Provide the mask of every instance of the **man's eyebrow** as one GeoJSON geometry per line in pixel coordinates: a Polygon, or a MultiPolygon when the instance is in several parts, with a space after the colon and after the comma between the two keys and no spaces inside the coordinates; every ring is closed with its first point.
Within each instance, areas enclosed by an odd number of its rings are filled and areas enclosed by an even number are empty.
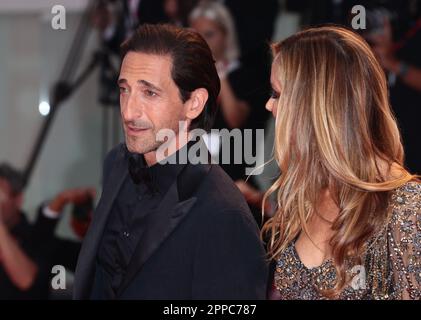
{"type": "MultiPolygon", "coordinates": [[[[161,89],[155,85],[145,80],[138,80],[137,83],[145,86],[149,88],[157,91],[162,92],[162,89],[161,89]]],[[[127,84],[127,80],[123,78],[122,78],[117,81],[118,84],[127,84]]]]}
{"type": "Polygon", "coordinates": [[[136,82],[147,87],[154,90],[162,92],[161,91],[163,90],[161,89],[155,85],[145,80],[139,80],[136,82]]]}

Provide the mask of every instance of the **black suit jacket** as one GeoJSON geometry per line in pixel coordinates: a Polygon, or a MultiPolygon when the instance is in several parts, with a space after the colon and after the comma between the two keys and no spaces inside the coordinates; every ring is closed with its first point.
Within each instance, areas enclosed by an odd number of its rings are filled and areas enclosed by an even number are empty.
{"type": "MultiPolygon", "coordinates": [[[[267,268],[264,249],[260,241],[258,228],[241,193],[232,181],[219,166],[201,164],[197,165],[187,164],[169,189],[158,209],[150,219],[145,232],[142,236],[129,265],[117,295],[118,299],[266,299],[267,268]]],[[[123,145],[119,145],[108,154],[104,166],[104,179],[102,195],[94,214],[92,223],[83,243],[76,270],[74,288],[74,299],[88,299],[91,293],[98,249],[105,225],[113,203],[127,174],[127,162],[123,145]]]]}

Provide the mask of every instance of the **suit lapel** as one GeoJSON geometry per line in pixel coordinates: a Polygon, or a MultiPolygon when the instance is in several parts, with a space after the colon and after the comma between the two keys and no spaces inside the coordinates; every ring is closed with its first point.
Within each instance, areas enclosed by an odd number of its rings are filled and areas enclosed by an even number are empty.
{"type": "Polygon", "coordinates": [[[183,220],[187,216],[197,199],[193,194],[198,188],[201,181],[203,181],[204,177],[210,169],[210,165],[202,164],[197,165],[187,164],[169,189],[160,205],[153,214],[149,218],[147,227],[138,244],[126,271],[126,274],[118,291],[116,296],[120,296],[153,253],[157,250],[183,220]]]}
{"type": "Polygon", "coordinates": [[[85,299],[89,298],[90,286],[92,285],[93,273],[95,269],[95,261],[100,241],[102,237],[105,226],[114,201],[124,181],[128,174],[127,168],[127,164],[124,160],[124,152],[122,151],[118,154],[114,165],[111,169],[110,175],[102,193],[101,198],[95,211],[93,216],[93,220],[85,237],[83,243],[79,256],[78,262],[75,274],[74,293],[74,299],[85,299]]]}

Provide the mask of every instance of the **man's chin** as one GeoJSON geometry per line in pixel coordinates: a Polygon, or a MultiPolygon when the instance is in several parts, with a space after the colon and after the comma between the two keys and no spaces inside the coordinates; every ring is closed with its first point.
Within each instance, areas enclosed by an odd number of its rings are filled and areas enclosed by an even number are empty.
{"type": "Polygon", "coordinates": [[[126,145],[129,152],[134,153],[143,154],[148,152],[144,150],[146,149],[145,148],[141,148],[138,146],[134,146],[129,143],[126,142],[126,145]]]}
{"type": "Polygon", "coordinates": [[[134,142],[135,141],[129,141],[132,139],[126,139],[126,146],[129,152],[134,153],[141,154],[145,154],[156,150],[159,146],[154,145],[146,143],[143,143],[138,141],[134,142]]]}

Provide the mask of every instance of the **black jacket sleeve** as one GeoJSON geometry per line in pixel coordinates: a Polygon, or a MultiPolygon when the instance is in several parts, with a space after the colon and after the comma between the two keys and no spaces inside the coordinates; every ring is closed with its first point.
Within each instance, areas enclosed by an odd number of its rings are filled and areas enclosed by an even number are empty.
{"type": "Polygon", "coordinates": [[[122,143],[120,143],[107,153],[103,163],[102,182],[103,185],[106,181],[111,171],[115,161],[117,160],[119,154],[121,153],[125,153],[125,145],[122,143]]]}
{"type": "Polygon", "coordinates": [[[257,225],[246,213],[239,211],[227,211],[207,215],[202,225],[202,230],[198,230],[199,238],[196,247],[193,281],[193,299],[234,299],[241,300],[266,299],[267,275],[268,271],[264,249],[261,243],[257,225]]]}

